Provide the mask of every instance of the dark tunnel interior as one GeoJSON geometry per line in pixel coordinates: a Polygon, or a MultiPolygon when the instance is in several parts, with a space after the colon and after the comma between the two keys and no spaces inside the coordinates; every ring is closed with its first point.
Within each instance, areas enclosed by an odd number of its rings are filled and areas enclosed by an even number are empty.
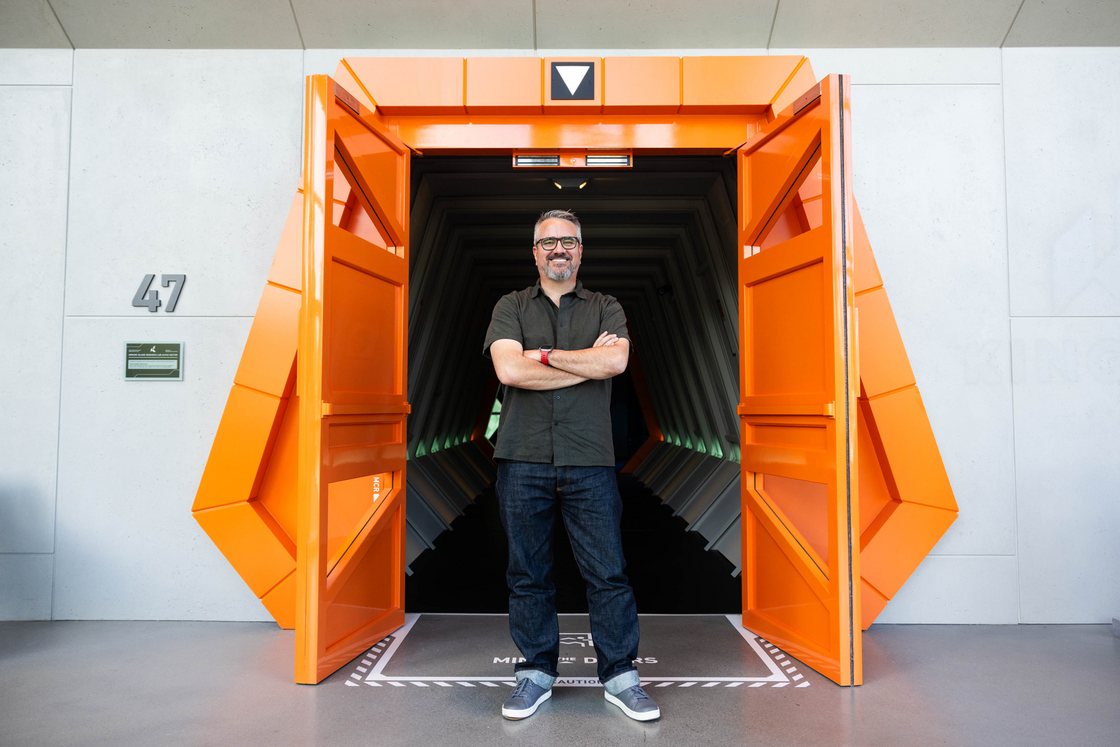
{"type": "MultiPolygon", "coordinates": [[[[634,352],[629,371],[614,380],[612,410],[617,466],[620,470],[653,432],[664,439],[637,468],[618,475],[624,502],[623,534],[629,574],[642,612],[740,612],[739,566],[738,351],[736,284],[735,160],[708,156],[638,157],[630,169],[514,169],[509,156],[412,158],[408,351],[409,378],[407,604],[410,611],[505,612],[508,598],[504,577],[506,547],[492,486],[493,465],[471,436],[492,433],[497,381],[481,346],[494,304],[503,294],[532,285],[538,278],[531,251],[533,226],[540,212],[563,207],[579,215],[585,249],[579,276],[585,287],[618,297],[626,313],[634,352]]],[[[560,525],[555,548],[560,611],[584,611],[583,586],[560,525]]]]}

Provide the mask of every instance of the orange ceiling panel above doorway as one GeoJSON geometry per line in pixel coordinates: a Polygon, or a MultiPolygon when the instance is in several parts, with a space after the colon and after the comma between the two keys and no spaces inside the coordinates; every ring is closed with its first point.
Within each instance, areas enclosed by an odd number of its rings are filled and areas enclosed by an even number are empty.
{"type": "Polygon", "coordinates": [[[466,62],[465,105],[468,114],[495,114],[500,115],[523,114],[541,114],[543,110],[543,96],[542,59],[534,57],[492,57],[488,58],[468,58],[466,62]]]}
{"type": "Polygon", "coordinates": [[[340,67],[346,66],[381,113],[387,115],[423,115],[466,114],[464,84],[466,64],[464,58],[450,57],[351,57],[344,60],[340,67]]]}
{"type": "Polygon", "coordinates": [[[564,57],[562,58],[544,58],[544,110],[546,114],[592,114],[602,112],[602,58],[594,57],[564,57]]]}
{"type": "Polygon", "coordinates": [[[340,65],[339,82],[353,76],[364,94],[387,117],[478,115],[587,114],[761,114],[779,102],[782,106],[814,82],[807,58],[800,56],[715,56],[711,57],[496,57],[474,58],[444,57],[350,57],[340,65]]]}
{"type": "Polygon", "coordinates": [[[673,57],[609,57],[603,59],[603,112],[607,114],[632,114],[636,113],[671,114],[679,111],[682,97],[681,78],[681,59],[673,57]]]}

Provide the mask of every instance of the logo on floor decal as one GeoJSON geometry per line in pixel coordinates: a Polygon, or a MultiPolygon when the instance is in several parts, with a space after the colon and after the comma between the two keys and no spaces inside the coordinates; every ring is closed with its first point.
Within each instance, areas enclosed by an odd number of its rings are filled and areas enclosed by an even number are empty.
{"type": "Polygon", "coordinates": [[[576,645],[588,648],[593,648],[593,641],[590,633],[578,633],[574,634],[568,633],[560,633],[560,641],[561,646],[566,645],[576,645]]]}
{"type": "MultiPolygon", "coordinates": [[[[518,655],[478,656],[478,637],[509,647],[508,628],[502,616],[408,614],[405,625],[373,646],[357,660],[345,681],[346,686],[444,688],[498,688],[516,685],[509,666],[525,660],[518,655]],[[461,637],[472,642],[464,647],[448,646],[449,637],[461,637]],[[425,618],[418,633],[416,623],[425,618]]],[[[652,648],[657,655],[640,657],[633,662],[640,667],[641,683],[647,688],[687,687],[710,688],[810,687],[799,665],[774,645],[743,629],[737,616],[716,617],[721,627],[713,630],[711,620],[693,647],[708,645],[709,651],[697,657],[682,652],[669,642],[679,640],[679,633],[651,626],[653,635],[647,636],[647,625],[643,622],[643,648],[652,648]],[[718,661],[717,676],[680,676],[702,666],[703,661],[718,661]]],[[[560,677],[554,685],[562,687],[602,687],[594,675],[597,662],[592,634],[584,632],[561,633],[560,677]]]]}

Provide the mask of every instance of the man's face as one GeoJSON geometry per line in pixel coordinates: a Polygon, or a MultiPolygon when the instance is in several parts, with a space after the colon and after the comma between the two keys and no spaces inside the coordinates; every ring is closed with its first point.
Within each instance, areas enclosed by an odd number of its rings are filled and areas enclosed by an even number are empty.
{"type": "Polygon", "coordinates": [[[579,268],[583,248],[581,243],[571,250],[563,248],[559,243],[550,251],[543,250],[538,240],[550,237],[558,238],[578,235],[576,225],[561,219],[549,219],[540,225],[538,239],[533,249],[535,261],[538,268],[545,276],[552,280],[563,281],[575,276],[579,268]]]}

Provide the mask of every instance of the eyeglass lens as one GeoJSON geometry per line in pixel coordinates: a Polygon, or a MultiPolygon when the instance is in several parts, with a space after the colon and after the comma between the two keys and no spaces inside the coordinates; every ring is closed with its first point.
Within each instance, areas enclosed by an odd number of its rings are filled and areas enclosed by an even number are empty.
{"type": "Polygon", "coordinates": [[[548,250],[555,248],[558,242],[563,249],[574,249],[579,243],[578,237],[561,237],[558,239],[554,237],[541,238],[539,242],[543,249],[548,250]]]}

